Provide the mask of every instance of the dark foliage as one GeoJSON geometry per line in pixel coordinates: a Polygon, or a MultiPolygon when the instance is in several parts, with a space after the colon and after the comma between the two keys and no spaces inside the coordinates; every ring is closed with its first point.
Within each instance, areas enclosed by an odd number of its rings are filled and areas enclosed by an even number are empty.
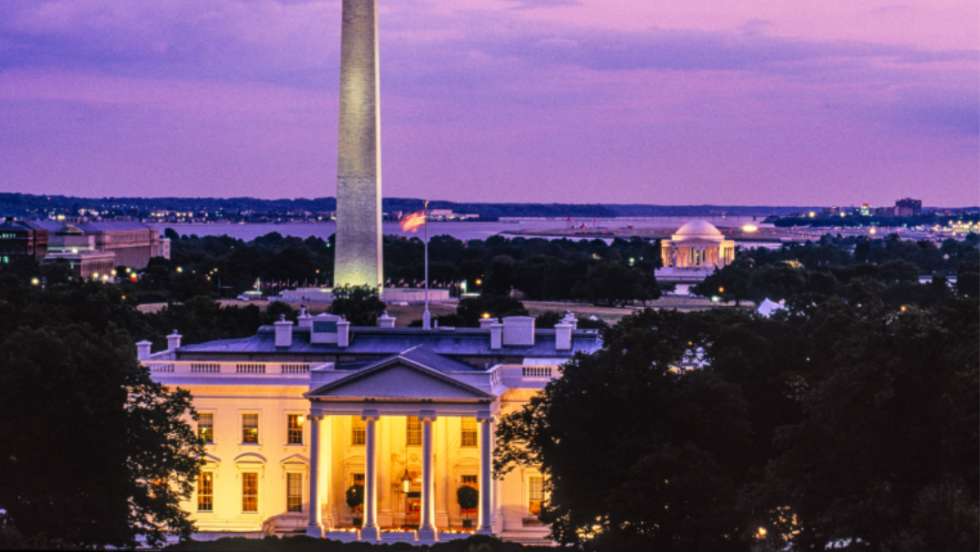
{"type": "MultiPolygon", "coordinates": [[[[833,298],[816,305],[804,301],[768,319],[735,311],[688,313],[648,310],[631,315],[603,333],[604,350],[590,356],[579,356],[526,407],[504,417],[498,427],[494,469],[498,475],[523,464],[538,466],[545,475],[549,497],[541,515],[558,541],[592,550],[646,549],[663,551],[779,549],[816,550],[828,547],[877,551],[971,550],[977,547],[977,507],[980,490],[978,406],[980,402],[980,301],[949,298],[927,309],[910,307],[903,312],[833,298]]],[[[860,276],[847,285],[864,285],[860,276]]]]}
{"type": "Polygon", "coordinates": [[[169,390],[151,380],[148,370],[135,360],[132,330],[145,331],[150,327],[134,308],[122,300],[118,290],[100,284],[76,282],[44,291],[28,287],[6,274],[0,277],[0,502],[8,523],[29,541],[52,539],[83,546],[132,546],[140,534],[152,542],[170,531],[188,537],[192,525],[178,503],[190,496],[203,450],[185,419],[195,416],[188,393],[179,389],[169,390]]]}
{"type": "Polygon", "coordinates": [[[385,310],[386,304],[380,299],[377,289],[370,286],[346,286],[333,289],[334,298],[330,307],[330,313],[338,315],[343,315],[353,326],[376,326],[378,319],[385,310]]]}

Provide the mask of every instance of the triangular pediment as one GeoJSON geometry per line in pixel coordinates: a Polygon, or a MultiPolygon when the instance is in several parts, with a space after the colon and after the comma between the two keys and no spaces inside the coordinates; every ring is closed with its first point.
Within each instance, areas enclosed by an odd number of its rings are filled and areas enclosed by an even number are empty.
{"type": "Polygon", "coordinates": [[[366,399],[389,400],[484,400],[493,399],[492,395],[436,371],[400,358],[396,358],[386,362],[367,368],[319,388],[307,394],[309,399],[343,400],[361,400],[366,399]]]}

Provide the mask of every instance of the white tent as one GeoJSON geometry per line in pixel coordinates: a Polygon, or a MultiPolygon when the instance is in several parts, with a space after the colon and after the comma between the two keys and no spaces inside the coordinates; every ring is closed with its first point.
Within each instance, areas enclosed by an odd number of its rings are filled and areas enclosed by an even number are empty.
{"type": "Polygon", "coordinates": [[[767,318],[771,316],[775,311],[785,308],[782,302],[777,303],[766,298],[758,307],[757,310],[758,313],[767,318]]]}

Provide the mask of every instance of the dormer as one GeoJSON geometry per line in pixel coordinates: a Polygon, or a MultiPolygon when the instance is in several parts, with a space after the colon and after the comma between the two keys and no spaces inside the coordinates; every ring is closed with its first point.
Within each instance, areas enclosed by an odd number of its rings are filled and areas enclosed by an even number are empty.
{"type": "Polygon", "coordinates": [[[338,337],[338,323],[342,322],[342,317],[326,313],[322,313],[314,317],[313,316],[310,334],[310,343],[317,344],[337,344],[339,340],[338,337]]]}

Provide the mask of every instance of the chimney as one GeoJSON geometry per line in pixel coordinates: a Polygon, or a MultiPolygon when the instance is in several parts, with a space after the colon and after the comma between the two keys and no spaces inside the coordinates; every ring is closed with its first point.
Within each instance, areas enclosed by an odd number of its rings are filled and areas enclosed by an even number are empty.
{"type": "Polygon", "coordinates": [[[509,346],[533,346],[535,342],[535,318],[527,316],[513,316],[503,318],[503,344],[509,346]]]}
{"type": "Polygon", "coordinates": [[[312,327],[313,323],[312,317],[309,313],[308,309],[304,304],[301,308],[301,313],[298,318],[298,327],[312,327]]]}
{"type": "Polygon", "coordinates": [[[342,317],[337,323],[337,343],[338,347],[348,347],[350,342],[350,329],[351,323],[342,317]]]}
{"type": "Polygon", "coordinates": [[[576,316],[570,311],[566,310],[564,318],[562,322],[571,324],[573,330],[577,329],[577,323],[578,321],[576,316]]]}
{"type": "Polygon", "coordinates": [[[140,342],[136,343],[137,349],[137,354],[138,360],[149,360],[151,353],[152,343],[145,340],[140,342]]]}
{"type": "Polygon", "coordinates": [[[389,316],[388,312],[385,310],[379,318],[378,321],[378,326],[382,328],[394,328],[395,326],[396,318],[389,316]]]}
{"type": "Polygon", "coordinates": [[[293,321],[285,321],[285,315],[281,315],[280,320],[274,323],[275,331],[275,346],[278,348],[290,347],[292,343],[292,339],[293,321]]]}
{"type": "Polygon", "coordinates": [[[479,318],[480,329],[488,329],[494,324],[499,321],[494,317],[489,317],[487,318],[479,318]]]}
{"type": "Polygon", "coordinates": [[[490,338],[491,343],[490,347],[492,350],[501,349],[502,347],[502,338],[504,326],[501,324],[495,321],[490,327],[490,338]]]}
{"type": "Polygon", "coordinates": [[[172,334],[167,336],[168,346],[168,351],[172,351],[177,349],[180,347],[181,341],[182,336],[178,334],[176,328],[172,334]]]}
{"type": "Polygon", "coordinates": [[[555,344],[556,351],[568,351],[572,349],[572,332],[573,328],[572,324],[566,321],[562,321],[561,323],[555,325],[556,337],[556,346],[555,344]]]}

